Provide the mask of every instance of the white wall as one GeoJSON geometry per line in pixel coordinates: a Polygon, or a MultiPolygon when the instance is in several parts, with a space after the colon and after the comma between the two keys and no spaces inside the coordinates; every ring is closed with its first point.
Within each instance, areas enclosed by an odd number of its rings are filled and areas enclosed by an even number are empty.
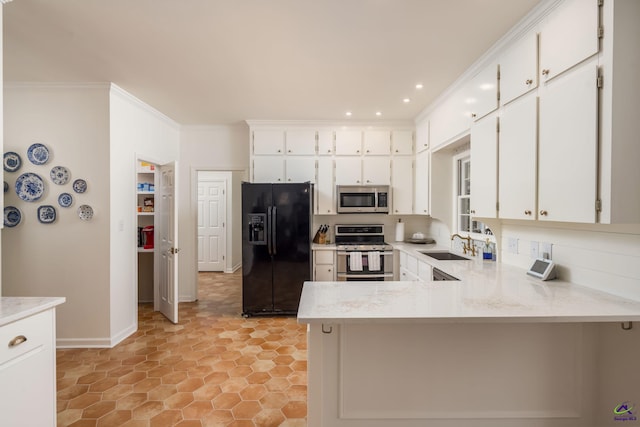
{"type": "Polygon", "coordinates": [[[110,293],[111,307],[110,314],[111,346],[137,330],[137,304],[138,298],[137,253],[136,240],[137,232],[136,209],[136,160],[140,158],[153,161],[158,164],[163,164],[178,160],[179,153],[179,127],[176,123],[115,85],[111,85],[110,96],[110,230],[110,258],[111,262],[110,279],[110,293]]]}
{"type": "Polygon", "coordinates": [[[231,210],[239,216],[232,215],[227,218],[232,231],[232,238],[227,240],[227,256],[232,258],[227,264],[236,267],[241,264],[241,219],[239,215],[240,209],[240,181],[244,179],[249,168],[249,130],[245,123],[233,126],[186,126],[181,129],[180,146],[179,191],[181,195],[179,201],[180,222],[179,226],[180,244],[179,263],[180,301],[192,301],[196,299],[197,279],[197,221],[196,170],[232,171],[231,198],[231,210]]]}
{"type": "Polygon", "coordinates": [[[5,84],[5,151],[16,151],[23,159],[23,167],[15,173],[4,173],[11,190],[5,196],[5,204],[20,207],[24,221],[13,229],[4,228],[2,232],[2,278],[4,296],[66,296],[66,303],[57,308],[57,335],[59,340],[76,339],[79,345],[106,342],[110,335],[109,313],[110,309],[109,224],[109,88],[107,84],[91,85],[13,85],[5,84]],[[13,189],[17,176],[26,171],[35,172],[44,179],[46,187],[45,194],[40,201],[28,203],[19,199],[13,189]],[[87,180],[88,190],[83,194],[74,194],[70,183],[60,186],[53,184],[48,174],[54,165],[61,165],[70,169],[72,181],[79,178],[87,180]],[[34,142],[42,142],[50,149],[51,157],[47,164],[38,167],[28,162],[26,154],[27,148],[34,142]],[[36,216],[37,207],[43,204],[55,205],[58,215],[57,222],[47,225],[39,223],[36,216]],[[95,215],[91,221],[79,220],[76,210],[82,204],[92,205],[95,215]],[[57,198],[61,192],[70,192],[74,197],[74,205],[69,208],[58,207],[57,198]]]}

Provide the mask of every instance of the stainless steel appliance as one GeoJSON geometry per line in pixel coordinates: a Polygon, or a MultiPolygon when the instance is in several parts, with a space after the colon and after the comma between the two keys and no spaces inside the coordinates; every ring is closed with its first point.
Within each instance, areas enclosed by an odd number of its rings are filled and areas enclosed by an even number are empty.
{"type": "Polygon", "coordinates": [[[393,247],[384,242],[384,225],[335,225],[335,239],[337,251],[337,267],[336,272],[338,281],[388,281],[393,280],[393,247]]]}
{"type": "Polygon", "coordinates": [[[459,279],[437,268],[433,267],[432,272],[432,280],[435,281],[458,281],[459,279]]]}
{"type": "Polygon", "coordinates": [[[389,213],[390,193],[389,186],[353,186],[337,185],[337,213],[389,213]]]}
{"type": "Polygon", "coordinates": [[[267,314],[296,314],[304,281],[311,280],[311,262],[312,214],[313,184],[307,183],[258,184],[242,183],[242,219],[243,223],[242,240],[242,307],[244,316],[267,314]]]}

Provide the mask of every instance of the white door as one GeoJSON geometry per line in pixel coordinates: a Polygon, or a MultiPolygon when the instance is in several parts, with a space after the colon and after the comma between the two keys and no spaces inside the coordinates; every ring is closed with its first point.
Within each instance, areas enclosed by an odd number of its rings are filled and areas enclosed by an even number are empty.
{"type": "Polygon", "coordinates": [[[225,271],[225,254],[226,242],[225,238],[226,210],[226,180],[202,177],[199,173],[198,187],[198,271],[225,271]]]}
{"type": "Polygon", "coordinates": [[[178,323],[178,270],[177,253],[179,249],[176,247],[178,235],[177,218],[177,164],[173,162],[159,167],[159,191],[157,200],[158,206],[158,231],[157,235],[159,242],[159,276],[158,297],[159,311],[163,314],[173,323],[178,323]]]}

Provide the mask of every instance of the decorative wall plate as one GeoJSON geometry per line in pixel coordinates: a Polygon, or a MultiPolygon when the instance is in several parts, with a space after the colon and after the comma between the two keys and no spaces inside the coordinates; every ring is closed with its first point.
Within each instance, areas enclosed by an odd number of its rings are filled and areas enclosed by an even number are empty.
{"type": "Polygon", "coordinates": [[[91,206],[87,205],[82,205],[78,208],[77,212],[80,219],[87,221],[91,219],[92,219],[94,212],[91,206]]]}
{"type": "Polygon", "coordinates": [[[73,190],[77,193],[84,193],[87,189],[87,184],[85,180],[81,179],[76,179],[73,183],[73,190]]]}
{"type": "Polygon", "coordinates": [[[54,206],[48,205],[43,205],[38,207],[37,213],[38,215],[38,220],[42,223],[47,224],[55,222],[56,218],[56,211],[54,206]]]}
{"type": "Polygon", "coordinates": [[[25,201],[30,202],[35,201],[41,198],[44,192],[44,182],[37,174],[28,172],[19,176],[15,184],[15,190],[19,198],[25,201]]]}
{"type": "Polygon", "coordinates": [[[73,203],[73,197],[71,194],[67,193],[61,193],[58,197],[58,202],[61,207],[70,207],[73,203]]]}
{"type": "Polygon", "coordinates": [[[22,162],[20,155],[14,152],[6,152],[3,157],[4,166],[3,164],[4,171],[10,172],[14,172],[20,169],[22,162]]]}
{"type": "Polygon", "coordinates": [[[50,176],[53,183],[58,185],[62,185],[66,184],[69,180],[70,176],[70,171],[66,167],[62,166],[54,166],[50,172],[50,176]]]}
{"type": "Polygon", "coordinates": [[[49,152],[48,148],[44,145],[40,143],[35,143],[28,147],[27,154],[28,159],[34,164],[37,165],[42,165],[48,162],[49,158],[49,152]]]}
{"type": "Polygon", "coordinates": [[[12,206],[8,206],[4,208],[4,226],[11,228],[17,226],[21,221],[22,216],[21,211],[16,207],[12,206]]]}

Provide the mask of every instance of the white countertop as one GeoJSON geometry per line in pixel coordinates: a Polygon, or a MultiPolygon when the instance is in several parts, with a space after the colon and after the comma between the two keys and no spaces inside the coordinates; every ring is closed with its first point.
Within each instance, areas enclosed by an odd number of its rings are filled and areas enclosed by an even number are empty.
{"type": "Polygon", "coordinates": [[[2,326],[54,307],[63,303],[67,300],[63,297],[0,297],[0,326],[2,326]]]}
{"type": "Polygon", "coordinates": [[[526,270],[490,261],[477,260],[467,261],[440,261],[429,258],[416,251],[445,249],[429,245],[397,244],[393,247],[418,257],[429,264],[457,277],[461,281],[419,282],[396,281],[378,282],[305,282],[298,313],[300,323],[384,322],[614,322],[640,321],[640,302],[626,299],[560,280],[543,282],[526,274],[526,270]]]}

